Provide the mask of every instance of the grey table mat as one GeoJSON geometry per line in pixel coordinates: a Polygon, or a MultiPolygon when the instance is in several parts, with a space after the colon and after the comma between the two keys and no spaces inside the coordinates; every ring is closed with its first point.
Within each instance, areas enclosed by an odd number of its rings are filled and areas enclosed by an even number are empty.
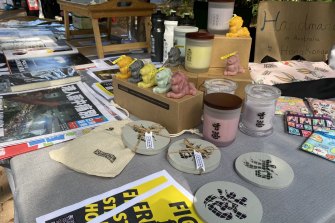
{"type": "MultiPolygon", "coordinates": [[[[12,158],[10,162],[15,185],[14,198],[19,222],[24,223],[29,222],[35,222],[35,218],[66,206],[70,205],[120,186],[158,171],[165,169],[180,183],[193,194],[203,185],[212,181],[229,181],[242,185],[254,193],[261,201],[263,208],[262,223],[308,223],[335,222],[335,194],[333,190],[335,183],[334,173],[335,167],[334,163],[303,151],[298,148],[306,138],[290,135],[284,132],[282,116],[276,116],[273,135],[263,138],[255,138],[244,134],[238,131],[236,141],[227,147],[222,148],[220,166],[212,172],[201,175],[194,175],[180,172],[172,167],[167,161],[165,152],[152,156],[136,155],[124,170],[117,177],[109,179],[91,176],[75,172],[49,158],[48,152],[61,146],[59,145],[28,153],[12,158]],[[286,161],[293,169],[295,177],[291,185],[287,188],[275,190],[261,188],[245,181],[237,175],[234,169],[234,160],[241,154],[254,151],[265,152],[276,156],[286,161]]],[[[187,134],[172,140],[172,142],[185,137],[197,137],[187,134]]]]}

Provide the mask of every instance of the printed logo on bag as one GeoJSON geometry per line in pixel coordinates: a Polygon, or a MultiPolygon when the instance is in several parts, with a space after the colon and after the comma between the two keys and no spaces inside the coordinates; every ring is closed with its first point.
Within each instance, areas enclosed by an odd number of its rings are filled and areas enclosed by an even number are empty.
{"type": "Polygon", "coordinates": [[[94,151],[94,154],[105,158],[107,159],[112,163],[116,160],[116,156],[110,153],[107,153],[102,151],[98,149],[94,151]]]}
{"type": "Polygon", "coordinates": [[[235,192],[229,192],[229,194],[227,190],[225,190],[225,195],[221,189],[217,189],[219,196],[213,194],[206,197],[204,201],[205,207],[218,217],[227,220],[231,220],[235,217],[239,219],[244,219],[248,216],[246,214],[239,211],[239,210],[241,206],[245,208],[247,207],[247,198],[245,197],[238,198],[235,192]]]}
{"type": "Polygon", "coordinates": [[[271,165],[272,161],[267,159],[268,160],[262,160],[256,161],[252,159],[251,158],[250,162],[246,161],[243,162],[245,166],[251,169],[255,169],[255,175],[258,177],[263,178],[269,180],[273,178],[273,174],[277,175],[279,175],[275,173],[273,169],[276,169],[276,166],[272,164],[271,165]]]}

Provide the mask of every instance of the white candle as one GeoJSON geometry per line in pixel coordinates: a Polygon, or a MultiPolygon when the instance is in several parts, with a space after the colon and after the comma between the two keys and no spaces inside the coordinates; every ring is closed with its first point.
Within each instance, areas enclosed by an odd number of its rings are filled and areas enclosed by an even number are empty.
{"type": "Polygon", "coordinates": [[[246,134],[253,136],[265,136],[270,135],[273,131],[273,121],[275,114],[275,104],[276,100],[280,95],[281,93],[279,89],[273,86],[260,84],[250,84],[245,87],[246,98],[245,99],[240,125],[239,126],[241,131],[246,134]]]}
{"type": "Polygon", "coordinates": [[[275,111],[275,106],[272,104],[263,104],[265,105],[249,102],[248,102],[244,104],[244,110],[242,116],[242,121],[245,126],[246,127],[251,130],[259,131],[263,131],[271,129],[273,126],[273,119],[275,111]]]}

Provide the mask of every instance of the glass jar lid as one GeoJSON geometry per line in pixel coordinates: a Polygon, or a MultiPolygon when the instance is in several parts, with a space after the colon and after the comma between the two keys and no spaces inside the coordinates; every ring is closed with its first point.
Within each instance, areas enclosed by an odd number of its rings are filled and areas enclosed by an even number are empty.
{"type": "Polygon", "coordinates": [[[203,40],[207,40],[214,39],[214,35],[209,33],[203,32],[193,32],[189,33],[186,33],[186,38],[192,39],[203,40]]]}
{"type": "Polygon", "coordinates": [[[198,27],[192,26],[178,26],[174,28],[174,30],[175,34],[180,35],[185,35],[185,33],[198,32],[198,27]]]}
{"type": "Polygon", "coordinates": [[[242,105],[242,99],[239,97],[235,95],[227,93],[211,93],[213,94],[208,94],[204,96],[204,104],[212,108],[222,110],[231,110],[240,108],[242,105]]]}
{"type": "Polygon", "coordinates": [[[204,82],[204,87],[205,85],[206,90],[209,90],[213,92],[224,92],[226,93],[233,92],[235,91],[237,87],[237,83],[231,80],[226,79],[222,78],[223,79],[209,79],[204,82]]]}
{"type": "Polygon", "coordinates": [[[268,101],[276,100],[281,94],[281,90],[276,87],[270,85],[260,84],[248,84],[245,88],[245,92],[247,95],[247,96],[257,100],[265,102],[268,101]]]}

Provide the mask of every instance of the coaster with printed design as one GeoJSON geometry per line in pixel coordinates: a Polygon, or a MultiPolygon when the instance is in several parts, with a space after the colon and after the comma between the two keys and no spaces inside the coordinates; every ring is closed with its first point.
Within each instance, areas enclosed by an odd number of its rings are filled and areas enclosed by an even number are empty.
{"type": "Polygon", "coordinates": [[[263,210],[262,205],[260,201],[255,194],[246,188],[240,185],[234,183],[223,181],[217,181],[215,182],[211,182],[202,186],[196,193],[194,199],[194,205],[196,210],[198,214],[205,222],[212,223],[248,223],[246,222],[254,223],[260,223],[263,215],[263,210]]]}
{"type": "Polygon", "coordinates": [[[129,123],[122,128],[122,140],[126,147],[137,153],[145,155],[153,155],[157,154],[161,152],[167,148],[170,142],[170,135],[166,128],[157,123],[143,120],[140,120],[129,123]]]}
{"type": "Polygon", "coordinates": [[[207,141],[199,139],[190,138],[188,139],[183,139],[175,142],[169,147],[168,151],[167,158],[170,164],[175,168],[183,172],[194,174],[200,174],[210,172],[214,170],[219,166],[221,157],[221,153],[219,149],[213,144],[207,141]]]}
{"type": "Polygon", "coordinates": [[[266,153],[258,152],[251,152],[240,155],[235,161],[235,168],[238,174],[244,179],[260,187],[271,189],[278,189],[283,188],[289,186],[292,182],[294,178],[294,173],[292,169],[288,163],[281,159],[275,156],[266,153]]]}

